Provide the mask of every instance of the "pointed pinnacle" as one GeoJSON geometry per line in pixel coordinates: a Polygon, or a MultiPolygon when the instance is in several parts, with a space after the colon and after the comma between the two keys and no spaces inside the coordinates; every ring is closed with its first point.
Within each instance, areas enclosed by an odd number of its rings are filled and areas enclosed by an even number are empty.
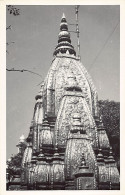
{"type": "Polygon", "coordinates": [[[66,18],[64,13],[63,12],[62,18],[66,18]]]}

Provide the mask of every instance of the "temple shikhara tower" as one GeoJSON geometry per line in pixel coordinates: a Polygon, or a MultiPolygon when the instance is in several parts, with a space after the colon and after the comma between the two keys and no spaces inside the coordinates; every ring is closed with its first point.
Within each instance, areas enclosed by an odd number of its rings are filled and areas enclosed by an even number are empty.
{"type": "Polygon", "coordinates": [[[18,144],[19,149],[23,154],[21,173],[21,176],[17,172],[10,182],[9,190],[13,190],[88,190],[115,190],[119,189],[120,177],[112,152],[107,134],[98,111],[98,99],[97,92],[94,86],[91,78],[81,61],[76,55],[75,49],[72,45],[67,23],[65,16],[63,13],[60,26],[60,31],[58,37],[58,43],[53,54],[54,57],[47,75],[43,83],[39,92],[35,97],[36,101],[34,108],[33,118],[32,119],[28,136],[25,140],[23,138],[20,144],[18,144]],[[22,149],[21,145],[25,146],[25,150],[22,149]]]}

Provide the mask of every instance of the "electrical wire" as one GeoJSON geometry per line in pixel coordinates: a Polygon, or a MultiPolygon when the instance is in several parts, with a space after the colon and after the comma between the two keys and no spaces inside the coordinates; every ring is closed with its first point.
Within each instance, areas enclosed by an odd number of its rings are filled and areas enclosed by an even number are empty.
{"type": "Polygon", "coordinates": [[[18,69],[13,69],[15,68],[10,69],[6,68],[7,71],[13,71],[24,72],[28,71],[27,72],[37,75],[42,78],[42,75],[39,74],[35,72],[25,69],[20,70],[18,69]]]}
{"type": "Polygon", "coordinates": [[[94,64],[100,55],[106,45],[113,34],[118,26],[120,22],[119,20],[118,22],[115,26],[112,31],[109,35],[105,42],[104,43],[104,44],[97,54],[93,61],[93,62],[88,69],[89,72],[92,68],[94,64]]]}

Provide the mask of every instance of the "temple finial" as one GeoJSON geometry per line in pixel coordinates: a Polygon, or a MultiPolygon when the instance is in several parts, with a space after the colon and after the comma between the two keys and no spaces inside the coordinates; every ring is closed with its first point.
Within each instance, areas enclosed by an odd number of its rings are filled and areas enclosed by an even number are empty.
{"type": "Polygon", "coordinates": [[[63,12],[62,18],[66,18],[64,13],[63,12]]]}
{"type": "Polygon", "coordinates": [[[61,19],[60,27],[60,31],[58,37],[58,43],[56,47],[54,52],[54,56],[58,55],[56,54],[61,54],[72,55],[76,56],[76,53],[73,46],[71,44],[70,34],[68,30],[68,26],[64,12],[61,19]]]}

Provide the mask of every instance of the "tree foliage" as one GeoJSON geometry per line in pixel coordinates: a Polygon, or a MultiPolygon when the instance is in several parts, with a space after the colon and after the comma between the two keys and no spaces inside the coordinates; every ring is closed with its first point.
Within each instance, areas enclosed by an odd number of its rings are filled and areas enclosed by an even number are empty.
{"type": "Polygon", "coordinates": [[[20,15],[20,10],[12,5],[8,5],[7,8],[7,9],[9,12],[11,14],[15,16],[20,15]]]}
{"type": "MultiPolygon", "coordinates": [[[[20,15],[20,9],[19,9],[12,5],[7,5],[6,8],[10,15],[11,13],[13,16],[17,16],[20,15]]],[[[12,41],[10,42],[6,42],[6,46],[8,46],[16,42],[12,41]]],[[[7,29],[5,30],[11,30],[12,29],[11,24],[5,28],[7,29]]],[[[8,50],[6,48],[6,52],[9,54],[8,50]]]]}
{"type": "Polygon", "coordinates": [[[13,175],[18,174],[22,173],[21,172],[21,166],[23,155],[23,153],[19,153],[15,155],[10,158],[12,159],[7,161],[8,169],[8,170],[10,177],[13,177],[13,175]]]}

